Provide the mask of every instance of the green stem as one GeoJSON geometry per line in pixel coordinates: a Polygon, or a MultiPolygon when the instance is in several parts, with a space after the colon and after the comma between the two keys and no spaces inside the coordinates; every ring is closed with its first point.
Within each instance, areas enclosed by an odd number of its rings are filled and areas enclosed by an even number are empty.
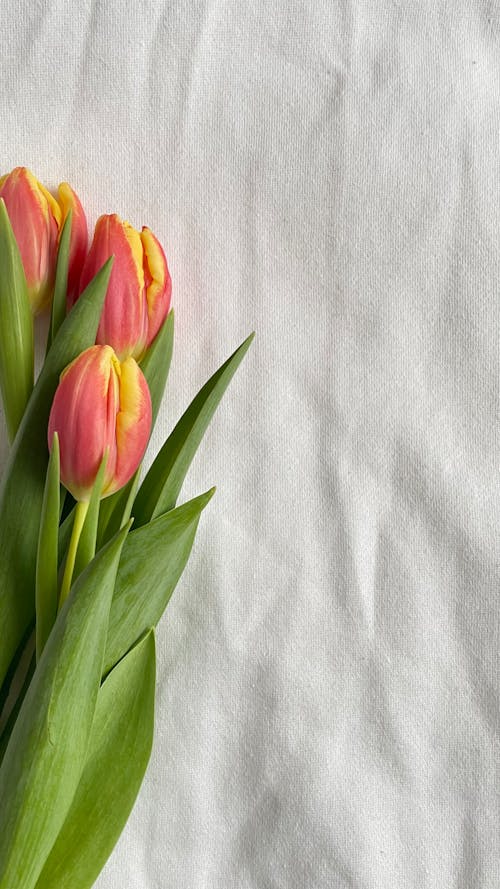
{"type": "Polygon", "coordinates": [[[59,610],[61,609],[70,591],[78,545],[89,505],[89,501],[78,501],[76,505],[73,527],[62,582],[59,600],[59,610]]]}

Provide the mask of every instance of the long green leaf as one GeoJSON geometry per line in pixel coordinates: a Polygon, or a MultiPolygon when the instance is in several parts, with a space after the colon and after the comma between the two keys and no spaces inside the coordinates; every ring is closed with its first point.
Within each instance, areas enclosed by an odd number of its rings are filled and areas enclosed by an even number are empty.
{"type": "Polygon", "coordinates": [[[70,210],[64,223],[60,237],[57,257],[56,274],[49,330],[47,341],[47,353],[58,331],[64,320],[66,315],[66,306],[70,243],[72,223],[72,211],[70,210]]]}
{"type": "Polygon", "coordinates": [[[4,717],[4,710],[7,704],[8,699],[12,696],[13,691],[16,687],[16,676],[20,668],[21,662],[26,656],[25,652],[30,644],[34,633],[35,625],[34,619],[28,626],[26,631],[23,635],[7,669],[0,691],[0,716],[4,717]]]}
{"type": "Polygon", "coordinates": [[[35,598],[36,602],[36,657],[38,661],[57,617],[58,593],[58,542],[60,503],[60,469],[58,436],[55,432],[53,444],[48,466],[43,501],[37,550],[35,598]]]}
{"type": "Polygon", "coordinates": [[[63,826],[36,885],[36,889],[90,889],[108,858],[125,825],[139,790],[149,758],[153,739],[155,676],[154,632],[150,631],[118,664],[109,675],[99,691],[86,762],[76,793],[63,826]]]}
{"type": "Polygon", "coordinates": [[[82,351],[94,343],[111,267],[109,260],[82,295],[62,325],[48,355],[18,431],[2,481],[0,490],[0,624],[2,635],[0,650],[0,683],[2,682],[15,651],[35,614],[35,571],[38,534],[48,456],[47,441],[47,424],[53,397],[62,369],[82,351]]]}
{"type": "MultiPolygon", "coordinates": [[[[130,517],[131,511],[131,507],[137,491],[140,471],[140,466],[127,484],[118,491],[101,501],[98,519],[97,538],[96,546],[97,550],[103,546],[106,541],[111,538],[122,525],[130,517]]],[[[66,529],[61,532],[65,534],[66,529]]]]}
{"type": "Polygon", "coordinates": [[[215,488],[171,511],[139,529],[131,532],[125,544],[118,572],[110,615],[104,667],[104,675],[109,671],[148,628],[156,626],[184,569],[190,554],[201,513],[213,495],[215,488]]]}
{"type": "Polygon", "coordinates": [[[13,440],[24,412],[33,387],[34,373],[34,349],[33,318],[29,300],[25,275],[18,247],[10,222],[4,201],[0,198],[0,383],[9,438],[13,440]]]}
{"type": "Polygon", "coordinates": [[[186,474],[203,436],[224,393],[253,340],[252,333],[202,388],[180,420],[158,454],[144,480],[136,498],[133,509],[136,528],[174,507],[186,474]]]}
{"type": "Polygon", "coordinates": [[[139,484],[140,465],[135,474],[125,486],[120,491],[101,502],[101,509],[99,513],[99,520],[96,545],[97,549],[104,545],[130,517],[133,505],[139,484]],[[109,499],[110,501],[114,495],[117,498],[112,505],[112,509],[103,514],[105,508],[109,499]]]}
{"type": "Polygon", "coordinates": [[[0,771],[0,889],[32,889],[64,822],[84,765],[100,681],[110,605],[120,553],[128,528],[124,528],[99,554],[77,581],[53,628],[15,724],[0,771]]]}
{"type": "Polygon", "coordinates": [[[158,333],[155,339],[147,351],[145,356],[141,363],[141,369],[145,376],[150,390],[152,403],[153,423],[155,422],[164,392],[172,359],[174,338],[174,310],[172,309],[169,313],[165,322],[158,333]]]}
{"type": "Polygon", "coordinates": [[[34,651],[27,666],[27,670],[18,690],[16,699],[10,712],[0,737],[0,766],[2,762],[16,721],[23,702],[29,688],[36,666],[36,655],[34,651]]]}

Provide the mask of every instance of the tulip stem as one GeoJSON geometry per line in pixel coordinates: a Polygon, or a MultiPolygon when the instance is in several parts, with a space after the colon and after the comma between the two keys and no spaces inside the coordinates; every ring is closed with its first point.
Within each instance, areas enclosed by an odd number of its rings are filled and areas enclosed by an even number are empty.
{"type": "Polygon", "coordinates": [[[62,582],[59,599],[59,610],[61,609],[70,591],[78,546],[89,505],[89,501],[78,501],[76,505],[72,531],[62,582]]]}

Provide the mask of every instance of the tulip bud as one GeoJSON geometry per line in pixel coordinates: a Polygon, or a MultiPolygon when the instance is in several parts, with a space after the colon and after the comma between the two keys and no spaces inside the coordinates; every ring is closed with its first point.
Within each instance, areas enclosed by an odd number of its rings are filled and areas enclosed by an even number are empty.
{"type": "Polygon", "coordinates": [[[144,226],[140,233],[114,214],[100,217],[96,225],[93,241],[83,269],[80,284],[80,293],[112,254],[114,261],[103,312],[98,330],[96,343],[111,345],[121,360],[130,355],[139,361],[159,331],[168,313],[171,295],[171,281],[164,252],[159,242],[150,230],[144,226]]]}
{"type": "Polygon", "coordinates": [[[54,397],[49,420],[48,433],[49,449],[56,431],[59,438],[61,480],[77,501],[85,501],[89,499],[102,459],[107,456],[102,496],[106,497],[125,485],[137,469],[146,448],[151,428],[152,417],[150,393],[144,376],[134,359],[129,357],[121,363],[110,346],[95,345],[82,353],[64,370],[54,397]]]}
{"type": "Polygon", "coordinates": [[[72,290],[76,290],[76,280],[87,249],[87,227],[84,213],[78,198],[65,182],[59,189],[59,202],[50,193],[25,167],[16,167],[12,172],[0,178],[0,196],[4,199],[9,217],[19,249],[27,282],[29,296],[33,314],[37,314],[49,305],[53,294],[59,235],[69,209],[73,209],[73,220],[70,247],[70,266],[69,277],[72,290]]]}
{"type": "Polygon", "coordinates": [[[87,254],[88,244],[88,229],[84,210],[78,197],[68,183],[61,183],[58,188],[58,201],[61,207],[62,213],[61,230],[70,210],[72,212],[71,233],[69,252],[67,295],[70,302],[75,301],[79,292],[79,283],[81,271],[87,254]]]}

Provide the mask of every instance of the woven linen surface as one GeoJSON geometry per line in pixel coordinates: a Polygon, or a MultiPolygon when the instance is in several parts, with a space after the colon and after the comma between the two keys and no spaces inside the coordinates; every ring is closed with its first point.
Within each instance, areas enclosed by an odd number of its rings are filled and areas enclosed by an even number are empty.
{"type": "Polygon", "coordinates": [[[131,3],[120,0],[7,0],[1,4],[0,112],[3,171],[25,163],[51,188],[65,178],[77,189],[92,225],[100,213],[117,212],[137,226],[148,224],[165,245],[173,280],[177,336],[172,372],[148,460],[203,381],[253,328],[258,334],[206,437],[182,493],[186,499],[217,483],[218,491],[202,518],[192,558],[158,630],[157,720],[153,755],[137,804],[117,847],[95,886],[102,889],[498,889],[500,881],[499,742],[499,591],[500,9],[488,0],[153,0],[131,3]]]}

